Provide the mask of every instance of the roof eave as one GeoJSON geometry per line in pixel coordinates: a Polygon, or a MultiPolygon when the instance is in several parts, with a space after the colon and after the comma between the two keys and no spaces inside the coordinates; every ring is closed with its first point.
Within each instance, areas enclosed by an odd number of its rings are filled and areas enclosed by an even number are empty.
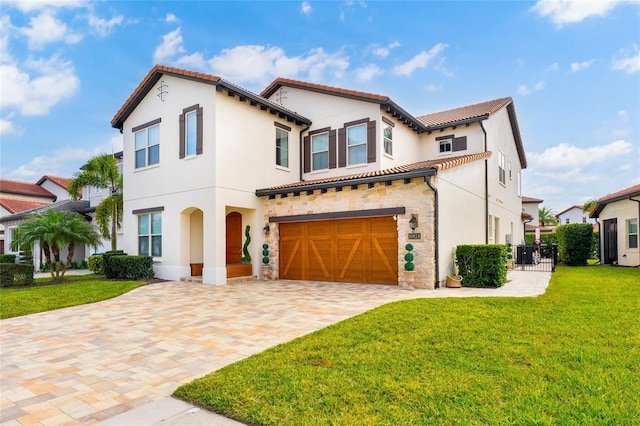
{"type": "Polygon", "coordinates": [[[354,185],[369,184],[422,177],[437,175],[437,169],[430,167],[424,168],[398,173],[340,180],[328,182],[323,182],[315,184],[305,184],[303,181],[300,185],[283,188],[265,189],[260,189],[256,190],[256,196],[272,196],[306,191],[310,191],[335,188],[354,185]]]}

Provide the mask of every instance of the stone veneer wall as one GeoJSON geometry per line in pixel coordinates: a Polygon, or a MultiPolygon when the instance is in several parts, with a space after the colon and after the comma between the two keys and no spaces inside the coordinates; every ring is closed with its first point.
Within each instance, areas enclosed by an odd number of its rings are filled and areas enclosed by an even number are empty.
{"type": "MultiPolygon", "coordinates": [[[[394,181],[388,186],[383,183],[376,183],[371,189],[366,185],[361,185],[355,190],[349,185],[345,185],[340,192],[330,188],[325,194],[318,189],[308,196],[305,190],[296,196],[289,194],[284,199],[279,195],[272,199],[264,198],[265,223],[272,217],[374,209],[398,207],[405,207],[406,213],[397,217],[398,237],[398,282],[400,287],[431,289],[435,288],[434,221],[434,195],[422,178],[414,178],[406,185],[402,180],[394,181]],[[413,246],[415,270],[411,273],[404,270],[405,245],[410,242],[413,246]],[[418,228],[414,231],[422,234],[422,241],[408,241],[408,235],[411,231],[409,223],[412,213],[418,218],[418,228]]],[[[263,279],[279,279],[279,228],[277,223],[271,223],[269,235],[265,241],[269,246],[269,264],[261,267],[263,279]]]]}

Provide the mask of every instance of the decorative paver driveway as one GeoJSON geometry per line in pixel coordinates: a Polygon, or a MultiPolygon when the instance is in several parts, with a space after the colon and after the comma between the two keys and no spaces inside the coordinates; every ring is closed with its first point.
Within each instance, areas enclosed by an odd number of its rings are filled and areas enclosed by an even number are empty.
{"type": "Polygon", "coordinates": [[[0,321],[1,337],[1,425],[41,425],[92,424],[172,394],[178,386],[250,355],[391,301],[421,297],[471,296],[525,295],[504,288],[497,290],[447,289],[435,291],[425,290],[403,290],[392,286],[276,281],[229,284],[221,287],[182,283],[160,283],[138,288],[117,298],[97,303],[9,319],[0,321]]]}

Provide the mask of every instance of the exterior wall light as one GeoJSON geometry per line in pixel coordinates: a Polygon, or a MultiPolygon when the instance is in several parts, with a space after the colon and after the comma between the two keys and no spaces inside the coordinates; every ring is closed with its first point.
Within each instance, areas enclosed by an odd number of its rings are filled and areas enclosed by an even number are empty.
{"type": "Polygon", "coordinates": [[[418,221],[414,214],[412,214],[410,219],[409,221],[409,225],[412,231],[416,229],[418,226],[418,221]]]}
{"type": "Polygon", "coordinates": [[[270,232],[270,228],[269,224],[265,224],[264,229],[263,227],[263,232],[265,236],[268,236],[270,232]]]}

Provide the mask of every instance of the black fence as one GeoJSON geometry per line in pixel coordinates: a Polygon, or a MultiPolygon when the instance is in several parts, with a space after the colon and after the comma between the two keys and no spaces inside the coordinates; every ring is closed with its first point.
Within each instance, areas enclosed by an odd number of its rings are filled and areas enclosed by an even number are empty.
{"type": "Polygon", "coordinates": [[[541,271],[554,272],[558,257],[557,245],[553,244],[549,245],[544,244],[542,245],[520,245],[515,247],[515,252],[513,258],[515,259],[514,270],[541,271]]]}

